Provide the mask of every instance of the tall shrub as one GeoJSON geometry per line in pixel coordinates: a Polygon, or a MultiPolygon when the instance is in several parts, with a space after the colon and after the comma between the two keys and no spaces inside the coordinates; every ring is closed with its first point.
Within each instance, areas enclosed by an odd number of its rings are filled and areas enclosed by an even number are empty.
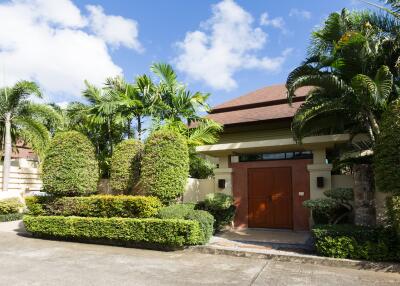
{"type": "Polygon", "coordinates": [[[138,183],[140,171],[140,158],[143,147],[142,143],[140,141],[133,139],[128,139],[130,140],[125,140],[118,144],[115,149],[111,161],[110,184],[111,188],[114,193],[125,194],[131,193],[138,183]]]}
{"type": "Polygon", "coordinates": [[[381,121],[381,131],[376,143],[374,151],[374,167],[376,184],[379,191],[390,193],[394,195],[400,195],[400,173],[399,169],[400,163],[400,102],[399,100],[391,104],[393,105],[385,112],[381,121]]]}
{"type": "Polygon", "coordinates": [[[75,131],[59,132],[54,137],[44,159],[42,173],[43,187],[46,192],[55,196],[69,196],[88,195],[96,192],[99,176],[98,163],[95,156],[95,150],[93,145],[85,135],[75,131]]]}
{"type": "Polygon", "coordinates": [[[174,200],[183,194],[185,185],[189,174],[189,160],[188,149],[186,141],[182,136],[174,132],[166,130],[160,130],[151,134],[146,141],[143,154],[141,169],[141,185],[142,191],[146,194],[158,197],[163,203],[167,204],[174,200]]]}

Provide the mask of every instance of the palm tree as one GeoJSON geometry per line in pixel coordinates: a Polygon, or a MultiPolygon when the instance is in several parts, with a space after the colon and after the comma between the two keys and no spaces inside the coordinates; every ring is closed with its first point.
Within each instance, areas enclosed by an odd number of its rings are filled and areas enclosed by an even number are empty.
{"type": "Polygon", "coordinates": [[[121,121],[126,121],[128,138],[132,138],[131,126],[132,120],[135,119],[137,123],[137,138],[141,141],[143,132],[143,121],[145,117],[151,115],[153,107],[155,103],[154,90],[154,85],[150,77],[146,75],[137,76],[133,84],[127,83],[123,78],[119,77],[111,78],[107,79],[106,84],[108,90],[113,96],[114,102],[118,105],[117,109],[118,119],[121,121]]]}
{"type": "Polygon", "coordinates": [[[195,121],[199,120],[202,117],[198,115],[199,111],[209,111],[210,108],[206,102],[209,96],[210,95],[199,92],[193,93],[187,90],[186,86],[178,82],[176,73],[170,65],[162,63],[156,63],[151,66],[151,71],[157,76],[159,81],[155,88],[155,92],[158,99],[158,107],[156,112],[161,119],[173,119],[177,121],[185,120],[188,125],[195,121]]]}
{"type": "Polygon", "coordinates": [[[1,141],[3,148],[4,155],[3,168],[3,177],[2,190],[8,190],[11,159],[12,145],[19,140],[29,144],[39,157],[42,157],[50,139],[50,133],[46,125],[50,123],[57,123],[60,119],[56,112],[48,105],[32,103],[29,99],[30,94],[41,98],[41,93],[39,88],[36,83],[28,81],[21,81],[10,87],[5,87],[0,89],[0,114],[3,124],[0,129],[1,135],[1,141]]]}

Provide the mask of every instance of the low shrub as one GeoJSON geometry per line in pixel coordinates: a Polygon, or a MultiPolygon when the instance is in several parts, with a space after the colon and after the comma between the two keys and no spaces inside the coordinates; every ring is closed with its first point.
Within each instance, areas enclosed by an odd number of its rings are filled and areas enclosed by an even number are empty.
{"type": "Polygon", "coordinates": [[[198,202],[195,208],[200,210],[204,210],[210,213],[215,219],[214,224],[214,231],[216,232],[221,230],[225,226],[230,224],[233,220],[235,214],[236,208],[233,204],[233,197],[222,193],[214,193],[206,196],[206,198],[204,201],[198,202]]]}
{"type": "Polygon", "coordinates": [[[312,231],[315,241],[315,246],[318,254],[330,257],[341,258],[362,259],[375,261],[396,260],[400,260],[398,241],[393,231],[389,228],[356,226],[352,225],[321,225],[313,227],[312,231]]]}
{"type": "Polygon", "coordinates": [[[400,196],[394,196],[392,197],[388,197],[386,201],[387,211],[387,216],[390,226],[392,226],[397,233],[400,238],[400,196]]]}
{"type": "Polygon", "coordinates": [[[94,195],[96,196],[84,197],[66,197],[60,198],[40,197],[36,197],[26,204],[31,214],[36,215],[53,215],[70,216],[93,217],[112,217],[135,218],[145,218],[154,217],[162,206],[160,201],[156,197],[134,196],[129,196],[121,195],[117,196],[107,195],[94,195]]]}
{"type": "Polygon", "coordinates": [[[194,210],[196,204],[192,204],[188,203],[189,204],[176,204],[168,206],[161,208],[158,214],[158,217],[164,219],[169,219],[173,218],[178,219],[185,219],[190,212],[194,210]]]}
{"type": "Polygon", "coordinates": [[[10,214],[19,213],[21,208],[23,207],[23,204],[16,198],[9,198],[11,199],[0,200],[0,215],[5,215],[10,214]]]}
{"type": "Polygon", "coordinates": [[[352,212],[353,208],[351,203],[354,199],[353,189],[349,188],[336,188],[338,189],[328,190],[324,192],[326,198],[320,198],[311,200],[307,200],[303,202],[303,206],[311,210],[312,210],[312,216],[315,224],[329,224],[346,223],[350,222],[350,216],[352,212]]]}
{"type": "Polygon", "coordinates": [[[199,157],[199,155],[195,153],[196,154],[190,154],[189,159],[189,173],[191,178],[202,179],[206,179],[210,177],[214,176],[214,169],[216,168],[215,164],[212,163],[205,159],[201,157],[199,157]]]}
{"type": "Polygon", "coordinates": [[[22,213],[11,213],[9,214],[0,214],[0,222],[4,222],[11,221],[21,220],[23,218],[24,214],[22,213]]]}
{"type": "Polygon", "coordinates": [[[195,204],[176,204],[174,205],[167,206],[159,210],[158,217],[162,219],[178,219],[193,220],[199,222],[200,226],[202,230],[202,235],[201,244],[204,244],[208,242],[213,233],[214,217],[209,213],[205,211],[199,210],[195,210],[195,204]]]}
{"type": "Polygon", "coordinates": [[[148,218],[144,219],[132,218],[104,218],[82,217],[44,216],[35,216],[25,215],[23,220],[26,230],[32,234],[47,237],[66,239],[85,240],[103,240],[108,243],[141,244],[160,247],[180,247],[188,245],[195,245],[201,243],[202,237],[202,232],[199,223],[196,221],[175,219],[168,219],[148,218]]]}

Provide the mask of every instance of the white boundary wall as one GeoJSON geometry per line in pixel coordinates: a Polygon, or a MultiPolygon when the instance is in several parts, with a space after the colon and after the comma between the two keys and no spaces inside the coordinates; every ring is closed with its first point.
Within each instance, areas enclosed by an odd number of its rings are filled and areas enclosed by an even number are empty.
{"type": "Polygon", "coordinates": [[[197,179],[189,178],[185,189],[185,193],[183,195],[183,202],[186,203],[195,203],[204,199],[207,194],[216,192],[215,191],[215,185],[214,180],[213,178],[207,179],[197,179]]]}

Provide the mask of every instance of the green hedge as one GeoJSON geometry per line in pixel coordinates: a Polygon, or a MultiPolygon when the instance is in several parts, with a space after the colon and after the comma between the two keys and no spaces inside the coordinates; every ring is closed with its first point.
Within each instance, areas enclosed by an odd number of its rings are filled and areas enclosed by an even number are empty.
{"type": "Polygon", "coordinates": [[[171,131],[165,130],[159,130],[150,135],[145,144],[141,167],[141,188],[145,194],[158,197],[164,204],[169,204],[183,194],[189,173],[189,156],[187,143],[183,136],[171,131]]]}
{"type": "Polygon", "coordinates": [[[61,198],[41,197],[30,197],[26,203],[31,214],[36,215],[53,215],[70,216],[93,217],[113,217],[136,218],[145,218],[154,217],[162,206],[160,201],[156,197],[132,196],[121,195],[117,196],[107,195],[94,195],[96,196],[84,197],[65,197],[61,198]]]}
{"type": "Polygon", "coordinates": [[[24,214],[22,213],[11,213],[9,214],[0,214],[0,222],[4,222],[11,221],[21,220],[23,218],[24,214]]]}
{"type": "Polygon", "coordinates": [[[25,215],[23,220],[27,231],[36,235],[48,237],[81,240],[102,240],[109,242],[143,244],[157,246],[176,247],[180,247],[188,245],[195,245],[201,243],[203,233],[198,222],[189,220],[147,218],[149,219],[119,218],[98,218],[76,217],[48,216],[35,216],[25,215]]]}
{"type": "Polygon", "coordinates": [[[211,237],[213,233],[214,217],[208,212],[201,210],[194,210],[195,204],[176,204],[174,205],[167,206],[159,210],[158,217],[162,219],[180,219],[193,220],[198,221],[200,225],[202,230],[202,234],[201,244],[207,243],[211,237]]]}
{"type": "Polygon", "coordinates": [[[12,198],[8,199],[0,200],[0,215],[4,215],[18,213],[23,206],[23,204],[16,198],[12,198]]]}
{"type": "Polygon", "coordinates": [[[111,188],[114,193],[127,194],[132,193],[137,185],[139,179],[140,171],[140,159],[143,147],[143,145],[140,141],[133,139],[123,141],[116,146],[111,159],[110,180],[110,184],[111,188]]]}
{"type": "Polygon", "coordinates": [[[88,195],[96,192],[99,176],[98,163],[96,159],[94,146],[86,136],[76,131],[58,132],[54,137],[44,159],[42,172],[43,188],[49,194],[56,196],[71,196],[88,195]]]}
{"type": "Polygon", "coordinates": [[[399,173],[400,160],[400,100],[398,100],[392,104],[384,114],[381,123],[381,132],[378,137],[374,151],[374,167],[375,179],[378,190],[382,192],[391,193],[394,195],[400,195],[400,171],[399,173]]]}
{"type": "Polygon", "coordinates": [[[349,225],[319,225],[312,228],[312,233],[315,240],[315,246],[318,254],[330,257],[341,258],[362,259],[376,261],[383,261],[400,260],[400,253],[399,242],[393,230],[389,229],[376,227],[377,228],[349,225]]]}

